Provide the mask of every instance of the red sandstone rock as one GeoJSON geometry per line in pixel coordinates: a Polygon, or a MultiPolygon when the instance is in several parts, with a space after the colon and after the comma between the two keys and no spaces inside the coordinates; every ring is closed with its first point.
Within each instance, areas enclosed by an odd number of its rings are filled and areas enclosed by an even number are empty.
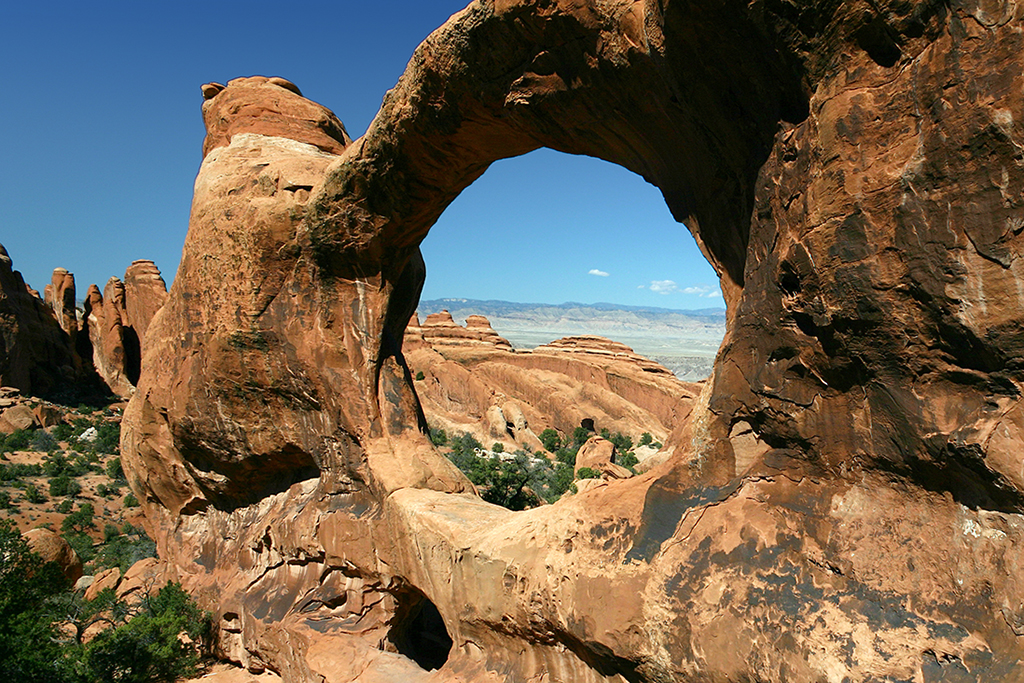
{"type": "Polygon", "coordinates": [[[61,536],[46,528],[34,528],[22,534],[31,550],[39,555],[44,562],[53,562],[58,566],[71,584],[77,581],[82,575],[82,564],[74,550],[61,536]]]}
{"type": "Polygon", "coordinates": [[[614,444],[599,436],[594,436],[581,446],[576,456],[575,473],[578,476],[581,469],[588,468],[598,472],[606,479],[626,479],[633,475],[629,470],[616,463],[616,450],[614,444]]]}
{"type": "Polygon", "coordinates": [[[96,575],[84,594],[84,599],[88,601],[94,600],[103,590],[110,589],[116,589],[121,579],[121,573],[118,567],[114,567],[103,571],[96,575]]]}
{"type": "Polygon", "coordinates": [[[255,669],[271,666],[289,681],[347,681],[408,675],[409,629],[439,637],[441,619],[454,643],[438,677],[474,680],[656,681],[1013,680],[1024,657],[1024,485],[1018,435],[1024,433],[1024,310],[1018,290],[1024,203],[1021,4],[904,2],[848,3],[616,3],[503,0],[472,3],[423,43],[362,140],[347,146],[276,103],[298,94],[262,80],[233,82],[206,102],[208,136],[181,270],[168,303],[152,323],[141,382],[124,420],[124,461],[162,553],[218,617],[221,653],[255,669]],[[644,476],[599,483],[556,504],[516,514],[487,505],[431,451],[400,344],[426,272],[417,246],[448,203],[494,161],[545,146],[620,163],[655,184],[720,274],[729,312],[727,337],[702,395],[681,401],[692,414],[674,434],[673,457],[644,476]],[[411,617],[425,609],[424,595],[439,611],[431,629],[411,617]],[[285,177],[301,166],[303,183],[285,177]]]}
{"type": "Polygon", "coordinates": [[[153,318],[166,301],[167,297],[166,285],[159,270],[152,260],[137,260],[125,271],[124,286],[127,325],[131,328],[141,345],[145,338],[148,327],[153,318]]]}
{"type": "Polygon", "coordinates": [[[47,393],[63,382],[72,381],[76,378],[74,350],[67,335],[62,331],[52,312],[25,283],[20,273],[12,269],[12,262],[5,249],[0,244],[0,384],[16,387],[25,393],[47,393]]]}
{"type": "Polygon", "coordinates": [[[327,153],[340,154],[351,141],[340,121],[327,109],[302,97],[295,85],[282,79],[255,76],[250,78],[240,78],[230,81],[227,87],[218,89],[218,84],[203,86],[204,98],[203,113],[207,128],[207,136],[203,151],[204,156],[217,147],[229,145],[233,136],[248,133],[302,141],[315,146],[327,153]]]}

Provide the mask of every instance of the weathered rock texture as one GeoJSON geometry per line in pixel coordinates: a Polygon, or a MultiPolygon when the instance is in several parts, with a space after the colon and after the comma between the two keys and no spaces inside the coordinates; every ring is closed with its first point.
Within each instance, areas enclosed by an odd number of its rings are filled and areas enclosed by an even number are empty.
{"type": "Polygon", "coordinates": [[[219,618],[224,655],[295,681],[415,680],[413,661],[376,648],[380,642],[428,667],[442,663],[442,620],[453,643],[439,675],[467,680],[663,681],[1021,680],[1024,651],[1024,469],[1022,463],[1024,340],[1019,258],[1024,237],[1022,5],[1001,0],[737,3],[480,0],[454,16],[419,48],[364,138],[349,145],[335,119],[285,86],[260,78],[207,89],[207,141],[181,270],[166,305],[152,322],[140,385],[125,417],[124,458],[162,552],[219,618]],[[721,277],[729,312],[727,340],[671,460],[643,477],[597,484],[558,504],[515,514],[486,505],[430,447],[400,343],[425,275],[417,245],[449,202],[494,161],[542,146],[599,157],[634,170],[659,187],[674,215],[687,223],[721,277]],[[272,123],[230,112],[266,111],[272,123]]]}
{"type": "Polygon", "coordinates": [[[137,260],[128,268],[123,282],[115,277],[109,279],[101,295],[96,285],[91,285],[86,296],[82,329],[89,342],[85,350],[91,358],[93,367],[104,382],[114,393],[126,398],[131,396],[141,371],[142,344],[150,322],[167,299],[166,285],[154,263],[149,260],[137,260]]]}
{"type": "MultiPolygon", "coordinates": [[[[46,393],[61,383],[74,379],[76,358],[72,344],[48,306],[29,290],[20,273],[13,269],[11,258],[0,244],[0,385],[15,387],[25,393],[46,393]]],[[[71,311],[74,315],[73,294],[71,311]]]]}
{"type": "Polygon", "coordinates": [[[567,437],[587,419],[593,427],[638,437],[646,431],[662,442],[684,425],[701,386],[680,381],[666,368],[634,353],[628,346],[599,337],[570,337],[527,351],[514,351],[509,342],[498,335],[484,316],[470,316],[465,327],[456,324],[446,312],[428,316],[421,326],[414,315],[406,329],[403,352],[413,374],[423,373],[423,380],[416,380],[417,395],[430,425],[454,433],[468,432],[488,446],[495,441],[518,448],[524,443],[532,450],[543,448],[537,436],[548,427],[567,437]]]}

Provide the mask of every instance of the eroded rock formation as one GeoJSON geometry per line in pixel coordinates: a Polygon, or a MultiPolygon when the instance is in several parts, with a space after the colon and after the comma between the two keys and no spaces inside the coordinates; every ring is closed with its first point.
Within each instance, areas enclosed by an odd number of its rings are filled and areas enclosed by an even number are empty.
{"type": "MultiPolygon", "coordinates": [[[[75,376],[75,356],[73,347],[49,308],[27,286],[19,271],[13,270],[11,258],[0,244],[0,385],[15,387],[25,393],[45,393],[65,381],[73,380],[75,376]]],[[[72,296],[72,315],[74,309],[72,296]]]]}
{"type": "Polygon", "coordinates": [[[337,119],[284,82],[254,77],[204,89],[207,135],[183,262],[167,303],[152,322],[139,389],[124,418],[123,457],[162,553],[220,619],[222,653],[254,669],[271,668],[291,681],[416,680],[420,665],[463,680],[667,681],[1016,680],[1024,652],[1024,497],[1020,254],[1024,221],[1022,7],[1010,1],[972,2],[607,3],[479,0],[425,40],[364,137],[351,145],[337,119]],[[687,223],[721,278],[729,313],[727,338],[671,460],[642,477],[599,483],[555,505],[514,514],[482,502],[430,444],[400,343],[425,275],[418,244],[442,210],[493,161],[543,146],[600,157],[635,171],[660,188],[672,213],[687,223]]]}
{"type": "Polygon", "coordinates": [[[141,372],[142,343],[150,322],[167,298],[166,285],[159,270],[151,260],[136,260],[126,271],[124,281],[114,277],[109,279],[102,294],[96,285],[91,285],[86,296],[82,330],[90,342],[84,350],[91,358],[93,367],[106,385],[116,394],[126,398],[131,396],[141,372]]]}
{"type": "Polygon", "coordinates": [[[414,315],[406,329],[403,351],[412,373],[425,375],[416,385],[417,394],[430,425],[454,433],[468,432],[487,446],[496,441],[515,449],[524,444],[532,450],[543,448],[537,436],[548,427],[567,437],[587,419],[599,430],[607,429],[637,438],[646,431],[662,443],[685,423],[701,386],[680,381],[668,369],[639,355],[625,345],[599,337],[569,337],[526,351],[513,351],[510,343],[495,332],[485,316],[469,316],[466,326],[457,325],[447,312],[428,316],[421,326],[414,315]]]}

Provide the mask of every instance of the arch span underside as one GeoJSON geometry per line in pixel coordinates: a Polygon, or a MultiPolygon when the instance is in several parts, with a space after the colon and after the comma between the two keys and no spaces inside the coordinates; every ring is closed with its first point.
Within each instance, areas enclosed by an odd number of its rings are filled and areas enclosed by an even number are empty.
{"type": "Polygon", "coordinates": [[[415,593],[434,605],[453,643],[441,674],[464,680],[523,680],[547,674],[560,680],[939,680],[1010,680],[1024,651],[1024,589],[1017,580],[1022,564],[1022,299],[1018,288],[1024,205],[1021,9],[1012,3],[571,1],[497,0],[473,3],[424,41],[364,137],[352,143],[338,120],[279,79],[243,79],[210,91],[204,109],[208,133],[183,259],[168,302],[149,328],[139,389],[126,412],[122,456],[163,558],[229,624],[220,635],[223,655],[251,667],[268,666],[298,680],[355,680],[360,671],[400,666],[375,647],[394,624],[402,596],[415,593]],[[543,147],[593,156],[627,167],[660,188],[675,218],[685,220],[724,284],[729,328],[712,376],[670,462],[650,473],[521,514],[480,502],[466,479],[432,448],[401,349],[402,332],[419,299],[425,270],[417,246],[448,204],[495,161],[543,147]],[[243,474],[257,467],[289,482],[256,502],[243,474]]]}

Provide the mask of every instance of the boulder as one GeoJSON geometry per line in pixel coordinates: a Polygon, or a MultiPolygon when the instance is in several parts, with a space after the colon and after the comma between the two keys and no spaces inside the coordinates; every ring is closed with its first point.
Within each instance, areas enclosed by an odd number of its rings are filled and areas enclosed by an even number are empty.
{"type": "Polygon", "coordinates": [[[87,588],[84,594],[84,599],[88,601],[94,600],[103,590],[110,589],[116,589],[121,579],[121,573],[118,567],[114,567],[102,571],[94,577],[93,581],[87,588]]]}
{"type": "Polygon", "coordinates": [[[76,553],[67,542],[60,535],[46,528],[34,528],[22,534],[31,550],[39,555],[44,562],[54,562],[72,585],[83,575],[82,564],[76,553]]]}
{"type": "Polygon", "coordinates": [[[26,430],[41,426],[37,416],[31,408],[24,404],[19,404],[3,410],[0,414],[0,430],[10,433],[16,430],[26,430]]]}
{"type": "Polygon", "coordinates": [[[613,443],[599,436],[593,436],[582,445],[577,453],[574,474],[578,477],[581,469],[588,468],[600,473],[605,479],[625,479],[631,477],[632,473],[627,469],[615,463],[617,453],[613,443]]]}

